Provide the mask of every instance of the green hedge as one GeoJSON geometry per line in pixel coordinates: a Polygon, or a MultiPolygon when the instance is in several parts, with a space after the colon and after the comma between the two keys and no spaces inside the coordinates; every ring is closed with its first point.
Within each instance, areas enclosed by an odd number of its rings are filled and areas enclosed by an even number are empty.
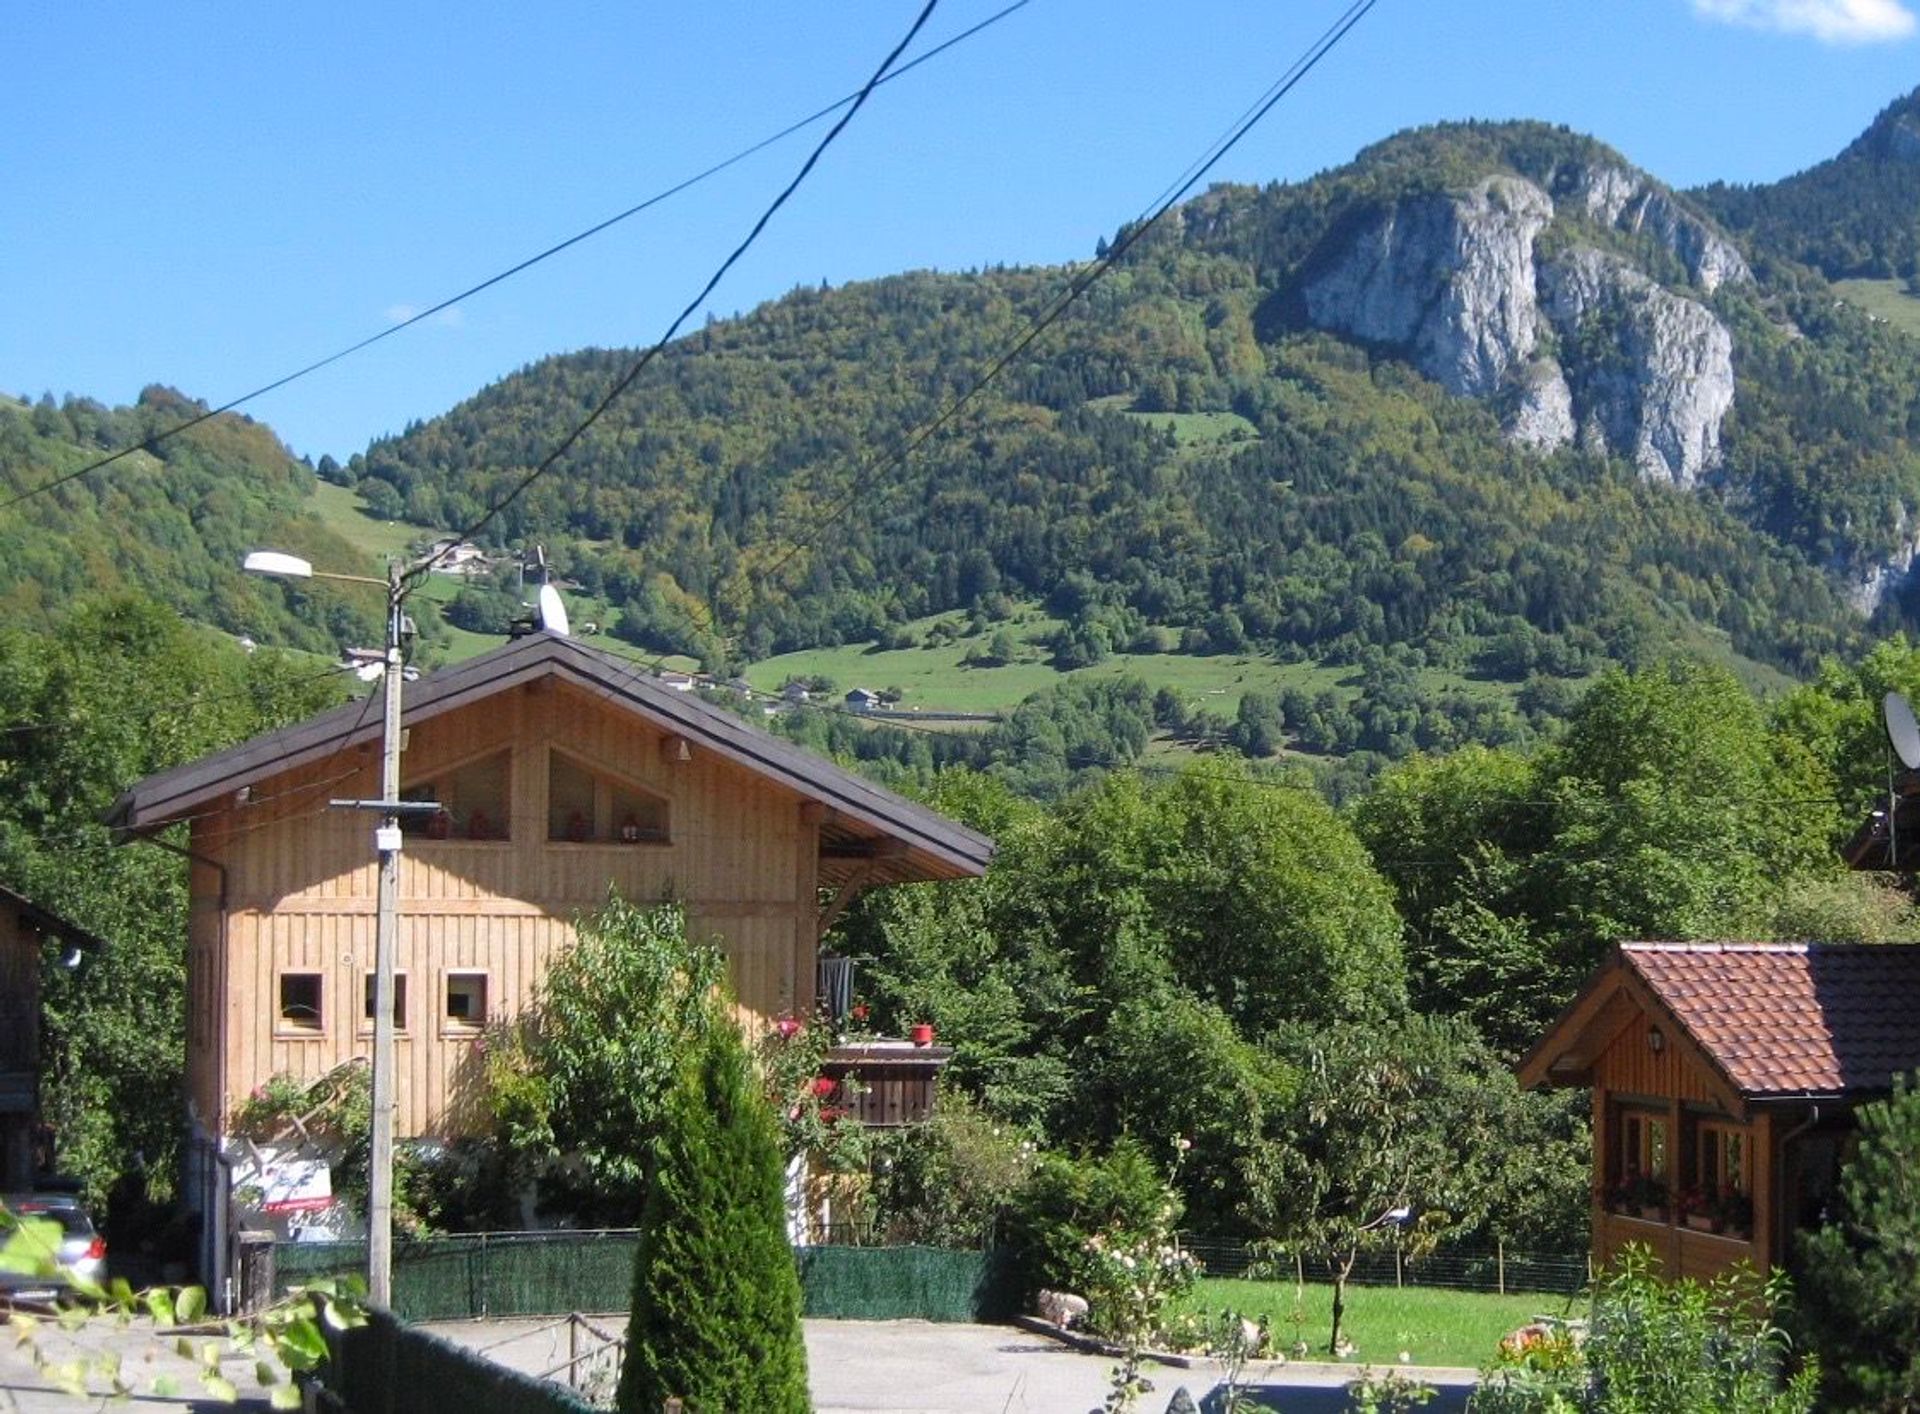
{"type": "MultiPolygon", "coordinates": [[[[630,1297],[636,1236],[626,1231],[452,1236],[396,1243],[393,1271],[393,1310],[405,1321],[624,1312],[630,1297]]],[[[806,1316],[826,1318],[990,1321],[1007,1319],[1018,1311],[1020,1294],[1011,1264],[1003,1252],[960,1251],[919,1247],[816,1246],[797,1250],[806,1316]]],[[[279,1293],[312,1277],[363,1270],[366,1251],[362,1243],[284,1243],[275,1247],[276,1287],[279,1293]]]]}
{"type": "Polygon", "coordinates": [[[373,1312],[367,1325],[345,1332],[328,1332],[331,1358],[319,1373],[318,1382],[346,1414],[443,1414],[448,1409],[482,1411],[488,1414],[603,1414],[563,1386],[514,1371],[424,1331],[407,1328],[385,1313],[373,1312]]]}

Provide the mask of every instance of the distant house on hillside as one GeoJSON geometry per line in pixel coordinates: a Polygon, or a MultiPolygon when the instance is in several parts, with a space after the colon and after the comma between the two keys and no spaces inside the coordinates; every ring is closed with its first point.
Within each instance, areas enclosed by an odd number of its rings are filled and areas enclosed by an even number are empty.
{"type": "Polygon", "coordinates": [[[480,547],[470,542],[447,537],[434,541],[428,548],[427,555],[434,559],[432,572],[446,575],[467,576],[482,574],[489,569],[488,557],[480,547]]]}
{"type": "MultiPolygon", "coordinates": [[[[743,1023],[753,1028],[815,1009],[821,936],[855,895],[874,886],[980,876],[993,852],[988,839],[645,673],[628,661],[542,631],[426,677],[406,692],[402,795],[442,806],[412,824],[401,856],[397,994],[398,1133],[451,1138],[467,1130],[486,1024],[524,1010],[551,960],[574,940],[572,919],[616,889],[629,898],[681,900],[697,933],[724,946],[743,1023]]],[[[327,808],[328,799],[376,795],[380,718],[357,702],[137,783],[115,803],[109,822],[137,835],[191,822],[188,1080],[195,1130],[190,1197],[207,1219],[203,1266],[210,1277],[229,1269],[231,1116],[253,1088],[278,1074],[311,1081],[370,1053],[376,861],[366,815],[327,808]]],[[[884,1069],[874,1079],[924,1103],[928,1091],[884,1069]]]]}
{"type": "Polygon", "coordinates": [[[64,944],[67,956],[77,963],[84,953],[103,946],[97,938],[37,905],[10,888],[0,884],[0,1191],[28,1191],[55,1161],[42,1117],[40,1080],[43,1063],[40,975],[44,942],[51,940],[64,944]]]}
{"type": "Polygon", "coordinates": [[[1744,1258],[1762,1270],[1788,1262],[1793,1232],[1821,1220],[1858,1104],[1889,1094],[1894,1076],[1920,1067],[1920,946],[1879,945],[1639,943],[1618,947],[1519,1067],[1523,1085],[1593,1088],[1593,1258],[1605,1264],[1630,1242],[1650,1246],[1670,1274],[1704,1278],[1744,1258]]]}
{"type": "Polygon", "coordinates": [[[864,688],[856,688],[846,693],[845,702],[847,707],[857,713],[865,713],[873,711],[882,706],[884,701],[880,694],[864,688]]]}

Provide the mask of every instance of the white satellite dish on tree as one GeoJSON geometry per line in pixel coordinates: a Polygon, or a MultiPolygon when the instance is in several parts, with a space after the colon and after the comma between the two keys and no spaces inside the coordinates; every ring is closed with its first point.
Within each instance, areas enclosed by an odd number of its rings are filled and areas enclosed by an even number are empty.
{"type": "MultiPolygon", "coordinates": [[[[569,636],[570,630],[568,615],[559,593],[551,584],[542,584],[538,591],[535,610],[536,623],[538,627],[560,636],[569,636]]],[[[1916,741],[1920,741],[1920,729],[1916,729],[1916,741]]]]}
{"type": "Polygon", "coordinates": [[[1888,738],[1896,755],[1908,769],[1920,769],[1920,723],[1906,697],[1898,692],[1888,692],[1883,701],[1883,717],[1888,738]]]}

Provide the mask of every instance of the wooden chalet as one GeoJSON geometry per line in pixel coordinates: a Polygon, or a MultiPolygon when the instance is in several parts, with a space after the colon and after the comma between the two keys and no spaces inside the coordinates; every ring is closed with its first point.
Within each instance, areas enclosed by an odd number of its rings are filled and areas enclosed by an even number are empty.
{"type": "MultiPolygon", "coordinates": [[[[484,1026],[526,1008],[550,960],[573,940],[573,918],[602,904],[610,888],[637,900],[675,898],[687,908],[694,933],[724,948],[743,1023],[753,1028],[814,1010],[821,936],[855,894],[873,886],[980,876],[991,857],[992,841],[691,695],[662,685],[635,664],[543,631],[411,683],[405,693],[402,796],[440,803],[440,812],[411,819],[401,857],[396,1001],[398,1134],[455,1137],[468,1126],[484,1026]]],[[[136,837],[188,821],[190,868],[188,1089],[197,1123],[217,1147],[235,1107],[272,1075],[312,1080],[371,1050],[376,864],[368,814],[329,807],[329,799],[377,796],[380,713],[359,701],[138,783],[116,802],[108,820],[136,837]]]]}
{"type": "Polygon", "coordinates": [[[1793,1231],[1818,1223],[1833,1187],[1856,1104],[1889,1094],[1894,1076],[1920,1068],[1920,947],[1885,945],[1637,943],[1617,948],[1520,1066],[1521,1083],[1593,1088],[1593,1257],[1605,1265],[1629,1242],[1650,1246],[1671,1275],[1705,1278],[1745,1258],[1760,1270],[1788,1264],[1793,1231]]]}
{"type": "Polygon", "coordinates": [[[26,1191],[53,1166],[51,1143],[41,1115],[40,1075],[43,1062],[40,978],[44,943],[51,940],[63,944],[77,962],[82,954],[102,946],[97,938],[0,884],[0,1192],[26,1191]]]}

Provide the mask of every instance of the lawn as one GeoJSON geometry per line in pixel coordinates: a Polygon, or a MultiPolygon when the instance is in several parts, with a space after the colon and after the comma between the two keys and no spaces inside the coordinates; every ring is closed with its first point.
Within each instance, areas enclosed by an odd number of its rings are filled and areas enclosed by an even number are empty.
{"type": "Polygon", "coordinates": [[[1910,334],[1920,335],[1920,300],[1906,294],[1903,281],[1892,279],[1849,279],[1834,281],[1834,289],[1844,298],[1873,315],[1910,334]]]}
{"type": "MultiPolygon", "coordinates": [[[[1447,1289],[1349,1285],[1343,1327],[1356,1348],[1347,1362],[1379,1366],[1396,1363],[1404,1350],[1417,1365],[1478,1367],[1491,1360],[1500,1338],[1537,1316],[1575,1314],[1580,1299],[1540,1294],[1503,1295],[1447,1289]]],[[[1284,1353],[1299,1339],[1308,1342],[1310,1358],[1325,1360],[1330,1326],[1332,1287],[1322,1284],[1203,1278],[1175,1312],[1209,1316],[1229,1308],[1252,1320],[1266,1314],[1275,1345],[1284,1353]]]]}
{"type": "Polygon", "coordinates": [[[442,532],[404,522],[382,520],[367,514],[358,492],[316,478],[311,506],[313,513],[331,530],[362,550],[373,559],[383,561],[390,556],[407,556],[412,543],[442,532]]]}

